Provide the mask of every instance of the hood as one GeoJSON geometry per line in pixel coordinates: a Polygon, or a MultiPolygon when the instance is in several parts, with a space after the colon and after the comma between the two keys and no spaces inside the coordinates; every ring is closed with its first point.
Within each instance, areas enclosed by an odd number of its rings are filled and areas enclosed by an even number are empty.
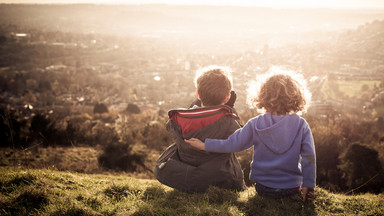
{"type": "Polygon", "coordinates": [[[169,119],[174,122],[180,126],[181,132],[184,135],[198,130],[208,126],[218,121],[224,116],[231,116],[234,118],[239,118],[233,112],[231,108],[225,105],[221,105],[217,106],[203,107],[199,107],[192,109],[176,109],[168,111],[169,119]]]}
{"type": "Polygon", "coordinates": [[[256,130],[260,138],[262,143],[265,145],[272,151],[280,154],[286,152],[293,144],[295,138],[300,128],[300,119],[301,119],[298,115],[294,114],[288,114],[284,116],[275,116],[269,113],[259,116],[256,122],[256,130]]]}

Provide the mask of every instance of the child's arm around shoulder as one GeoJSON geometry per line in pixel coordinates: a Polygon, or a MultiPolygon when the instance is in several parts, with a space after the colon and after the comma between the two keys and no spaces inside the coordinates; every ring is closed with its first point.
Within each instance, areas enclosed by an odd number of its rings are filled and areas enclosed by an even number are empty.
{"type": "Polygon", "coordinates": [[[254,144],[254,127],[252,122],[248,121],[244,127],[237,130],[225,140],[219,139],[205,139],[205,143],[195,138],[192,138],[188,140],[183,140],[188,143],[194,147],[198,149],[213,152],[218,152],[222,153],[237,152],[247,149],[254,144]]]}
{"type": "Polygon", "coordinates": [[[205,152],[205,143],[196,138],[192,138],[188,140],[186,139],[183,140],[188,143],[194,147],[200,150],[204,150],[205,152]]]}

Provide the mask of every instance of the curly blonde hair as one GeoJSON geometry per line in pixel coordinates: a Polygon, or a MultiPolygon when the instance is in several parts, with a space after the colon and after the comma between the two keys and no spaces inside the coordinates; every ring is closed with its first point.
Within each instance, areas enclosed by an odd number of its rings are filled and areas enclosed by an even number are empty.
{"type": "Polygon", "coordinates": [[[310,99],[310,93],[306,88],[306,84],[303,78],[302,80],[295,79],[288,73],[276,73],[278,74],[273,74],[266,78],[261,84],[256,97],[251,98],[251,101],[254,106],[259,109],[264,109],[265,111],[277,113],[279,115],[283,115],[289,113],[297,113],[301,111],[305,111],[309,105],[310,99]]]}

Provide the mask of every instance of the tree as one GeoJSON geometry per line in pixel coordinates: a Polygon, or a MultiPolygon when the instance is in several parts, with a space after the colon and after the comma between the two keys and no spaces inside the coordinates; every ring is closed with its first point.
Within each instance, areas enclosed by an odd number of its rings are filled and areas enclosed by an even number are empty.
{"type": "Polygon", "coordinates": [[[8,88],[8,81],[5,75],[4,75],[0,73],[0,92],[5,92],[8,88]]]}
{"type": "Polygon", "coordinates": [[[27,124],[26,120],[21,118],[17,114],[17,113],[9,111],[8,109],[1,107],[0,108],[0,147],[25,147],[29,145],[25,141],[27,136],[24,132],[27,124]]]}
{"type": "Polygon", "coordinates": [[[33,140],[38,140],[42,142],[45,146],[52,145],[56,144],[57,141],[61,140],[61,135],[58,130],[54,127],[54,120],[42,114],[37,113],[32,119],[31,122],[29,130],[30,130],[30,134],[33,140]]]}
{"type": "Polygon", "coordinates": [[[0,35],[0,44],[4,44],[8,41],[7,40],[6,36],[2,35],[0,35]]]}
{"type": "Polygon", "coordinates": [[[103,147],[103,152],[98,158],[98,162],[100,166],[110,169],[119,171],[123,171],[132,172],[137,171],[141,167],[147,169],[144,163],[145,156],[142,154],[134,153],[130,144],[126,143],[121,143],[117,142],[115,143],[111,143],[103,147]]]}
{"type": "Polygon", "coordinates": [[[51,89],[51,85],[49,81],[45,80],[41,80],[39,83],[38,87],[40,92],[51,91],[52,87],[51,89]]]}
{"type": "Polygon", "coordinates": [[[381,115],[380,118],[379,116],[376,123],[377,129],[377,130],[382,131],[384,130],[384,119],[381,115]]]}
{"type": "Polygon", "coordinates": [[[102,103],[96,103],[94,107],[94,113],[108,113],[108,109],[106,105],[102,103]]]}
{"type": "Polygon", "coordinates": [[[126,109],[126,111],[128,111],[130,113],[138,114],[140,113],[140,109],[137,105],[130,103],[129,103],[126,109]]]}
{"type": "Polygon", "coordinates": [[[383,169],[379,160],[377,151],[359,143],[353,143],[342,157],[342,164],[339,166],[343,173],[343,176],[346,180],[347,186],[354,191],[361,192],[369,192],[378,193],[383,192],[384,188],[383,186],[384,182],[383,169]]]}
{"type": "Polygon", "coordinates": [[[322,134],[324,133],[318,134],[314,133],[314,138],[316,143],[315,148],[316,146],[317,168],[317,183],[321,186],[331,190],[337,191],[345,189],[341,182],[341,178],[340,171],[337,166],[340,164],[340,160],[339,156],[342,151],[342,147],[340,145],[340,137],[336,134],[330,133],[327,135],[322,134]]]}

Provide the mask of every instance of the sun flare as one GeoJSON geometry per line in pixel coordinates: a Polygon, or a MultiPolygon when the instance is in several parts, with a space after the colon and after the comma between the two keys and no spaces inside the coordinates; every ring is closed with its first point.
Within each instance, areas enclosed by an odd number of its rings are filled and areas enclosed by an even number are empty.
{"type": "Polygon", "coordinates": [[[45,4],[77,4],[81,3],[94,4],[158,4],[181,5],[219,5],[242,6],[255,6],[259,7],[282,8],[334,8],[345,9],[348,8],[353,9],[372,8],[370,9],[384,8],[384,1],[380,0],[310,0],[312,1],[304,0],[292,0],[288,1],[284,0],[237,0],[79,0],[10,0],[0,0],[0,3],[10,3],[16,4],[22,3],[45,4]]]}

